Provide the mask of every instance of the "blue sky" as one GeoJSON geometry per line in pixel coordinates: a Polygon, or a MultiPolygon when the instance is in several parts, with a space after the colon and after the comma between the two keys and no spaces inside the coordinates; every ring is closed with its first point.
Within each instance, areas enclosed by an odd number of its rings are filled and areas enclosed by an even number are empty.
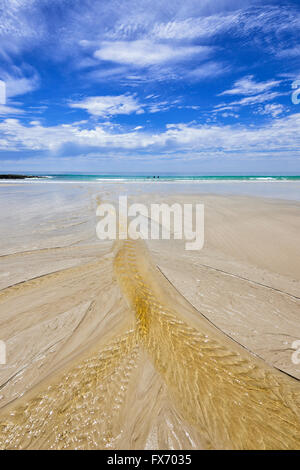
{"type": "Polygon", "coordinates": [[[300,173],[300,106],[292,102],[292,84],[300,75],[300,7],[298,1],[196,0],[147,0],[2,0],[0,7],[0,78],[6,85],[6,101],[0,104],[0,171],[59,172],[174,172],[194,174],[224,172],[300,173]]]}

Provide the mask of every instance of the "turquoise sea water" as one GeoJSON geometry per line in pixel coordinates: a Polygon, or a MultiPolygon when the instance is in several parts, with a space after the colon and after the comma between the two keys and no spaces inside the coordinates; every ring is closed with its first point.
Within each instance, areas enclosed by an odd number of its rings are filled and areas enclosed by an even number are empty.
{"type": "Polygon", "coordinates": [[[38,175],[44,177],[49,180],[58,181],[120,181],[164,181],[164,182],[171,181],[181,182],[186,181],[190,182],[195,181],[205,181],[209,182],[226,181],[296,181],[300,181],[300,175],[293,176],[279,175],[275,176],[269,175],[201,175],[194,176],[182,175],[106,175],[100,175],[92,174],[94,175],[82,174],[53,174],[49,175],[38,175]]]}
{"type": "Polygon", "coordinates": [[[200,175],[196,176],[182,175],[161,175],[154,177],[150,175],[133,175],[67,174],[38,174],[44,178],[31,178],[23,180],[0,180],[0,197],[2,193],[5,201],[11,200],[20,193],[23,198],[33,197],[56,196],[62,192],[66,195],[74,195],[79,187],[89,191],[96,191],[109,194],[133,194],[138,195],[142,193],[167,194],[191,194],[196,195],[207,194],[230,195],[263,197],[296,201],[300,201],[300,175],[200,175]]]}

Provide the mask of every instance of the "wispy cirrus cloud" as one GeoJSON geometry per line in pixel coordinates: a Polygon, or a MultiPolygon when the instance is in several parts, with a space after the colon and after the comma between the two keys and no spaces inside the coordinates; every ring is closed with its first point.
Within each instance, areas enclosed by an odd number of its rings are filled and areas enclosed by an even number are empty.
{"type": "Polygon", "coordinates": [[[219,94],[219,96],[228,95],[256,95],[260,93],[265,92],[271,89],[280,85],[280,80],[273,80],[263,81],[259,82],[255,80],[253,75],[249,75],[244,77],[237,80],[234,84],[232,88],[224,91],[219,94]]]}
{"type": "Polygon", "coordinates": [[[152,33],[154,36],[165,39],[191,39],[208,38],[226,33],[235,36],[250,36],[255,32],[257,36],[256,40],[260,40],[264,42],[269,39],[271,34],[277,36],[288,31],[293,32],[297,37],[297,32],[300,28],[300,13],[292,8],[283,10],[280,6],[270,5],[251,7],[251,2],[248,6],[245,1],[243,5],[236,4],[236,8],[230,13],[223,11],[219,13],[211,14],[203,14],[196,17],[189,17],[166,22],[157,23],[153,26],[152,33]]]}
{"type": "MultiPolygon", "coordinates": [[[[126,5],[116,1],[106,2],[98,0],[75,0],[71,3],[66,0],[4,0],[1,13],[0,39],[3,53],[16,54],[33,47],[43,49],[44,53],[54,61],[69,56],[73,62],[73,67],[94,68],[89,78],[102,81],[107,77],[117,81],[119,78],[131,80],[136,75],[134,71],[146,67],[157,67],[144,75],[143,80],[156,78],[185,79],[184,64],[190,61],[188,70],[195,81],[211,76],[211,62],[207,63],[207,68],[199,66],[199,62],[212,58],[214,63],[219,63],[214,73],[220,75],[227,70],[215,56],[218,48],[222,49],[222,40],[224,35],[233,39],[243,38],[243,42],[251,40],[252,44],[269,50],[273,40],[287,33],[297,37],[300,27],[300,15],[295,8],[285,9],[275,5],[258,5],[253,9],[250,2],[235,1],[216,2],[208,7],[208,2],[198,2],[187,0],[184,6],[178,4],[173,6],[163,1],[154,1],[150,4],[145,0],[130,0],[126,5]],[[168,64],[182,65],[181,70],[163,68],[168,64]],[[123,66],[102,69],[102,62],[123,66]],[[63,10],[64,15],[57,14],[63,10]],[[54,48],[53,37],[56,39],[54,48]]],[[[285,41],[280,42],[283,54],[296,54],[296,47],[285,41]]],[[[277,46],[277,54],[281,52],[277,46]]]]}
{"type": "Polygon", "coordinates": [[[239,100],[230,102],[230,105],[235,105],[246,106],[264,103],[265,102],[270,101],[278,97],[283,95],[283,93],[277,92],[265,92],[267,93],[263,93],[243,98],[239,100]]]}
{"type": "MultiPolygon", "coordinates": [[[[150,2],[146,0],[130,0],[124,3],[115,1],[105,2],[101,0],[75,0],[71,2],[67,0],[2,0],[0,11],[1,16],[0,33],[2,53],[17,53],[33,47],[42,47],[49,56],[58,57],[62,55],[83,55],[79,43],[83,40],[94,41],[103,44],[100,48],[105,56],[109,45],[104,43],[121,42],[148,41],[155,44],[165,41],[175,41],[183,46],[183,42],[204,41],[226,34],[233,38],[240,37],[270,49],[271,42],[288,33],[295,38],[299,37],[300,21],[300,13],[291,3],[290,8],[270,4],[266,5],[258,3],[253,7],[249,1],[196,2],[192,0],[187,0],[184,5],[177,3],[173,5],[163,0],[150,2]],[[53,48],[53,36],[57,39],[53,48]]],[[[283,36],[282,49],[287,45],[283,36]]]]}
{"type": "Polygon", "coordinates": [[[199,66],[196,66],[195,68],[188,72],[187,77],[199,81],[209,78],[217,77],[229,73],[231,69],[230,65],[221,63],[221,62],[208,61],[199,66]]]}
{"type": "Polygon", "coordinates": [[[170,21],[165,23],[159,23],[155,24],[151,32],[152,36],[162,39],[185,39],[206,38],[214,36],[227,31],[235,25],[237,26],[241,13],[237,12],[232,14],[217,14],[195,18],[191,17],[186,19],[170,21]]]}
{"type": "MultiPolygon", "coordinates": [[[[278,88],[281,83],[281,80],[276,80],[256,81],[253,75],[249,75],[239,79],[234,83],[233,87],[218,94],[218,96],[242,96],[242,98],[225,103],[222,103],[215,106],[215,110],[224,109],[226,106],[232,109],[247,106],[260,105],[263,103],[271,101],[285,94],[283,91],[272,90],[278,88]]],[[[274,117],[278,114],[275,109],[279,110],[275,105],[266,105],[265,109],[273,110],[273,112],[259,113],[260,114],[269,114],[274,117]],[[273,106],[273,108],[269,107],[273,106]]],[[[262,110],[261,106],[259,109],[262,110]]]]}

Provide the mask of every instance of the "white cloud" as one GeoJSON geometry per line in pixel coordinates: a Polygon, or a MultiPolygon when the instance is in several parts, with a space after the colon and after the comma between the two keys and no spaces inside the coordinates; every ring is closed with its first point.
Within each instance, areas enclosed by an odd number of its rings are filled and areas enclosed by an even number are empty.
{"type": "Polygon", "coordinates": [[[2,105],[0,105],[0,115],[5,116],[9,114],[14,114],[12,115],[19,114],[23,114],[24,112],[24,111],[12,106],[2,105]]]}
{"type": "Polygon", "coordinates": [[[46,53],[55,57],[67,54],[73,57],[78,55],[83,59],[87,58],[81,56],[82,47],[98,41],[98,44],[104,40],[123,41],[149,40],[153,43],[169,40],[184,41],[196,39],[209,39],[228,32],[233,38],[241,38],[269,48],[272,41],[287,32],[299,37],[300,17],[299,13],[292,3],[288,9],[282,5],[264,5],[262,1],[254,5],[251,1],[225,0],[216,2],[188,0],[171,4],[166,0],[146,0],[121,2],[112,0],[108,2],[101,0],[75,0],[71,2],[67,0],[2,0],[0,31],[1,44],[0,53],[10,52],[17,53],[35,46],[42,46],[46,53]],[[63,9],[64,15],[53,14],[63,9]],[[56,38],[55,47],[53,47],[53,38],[56,38]],[[51,7],[50,13],[47,6],[51,7]]]}
{"type": "Polygon", "coordinates": [[[232,88],[224,91],[217,96],[230,95],[228,96],[236,95],[240,95],[245,96],[238,100],[232,101],[226,104],[222,103],[215,108],[220,108],[226,106],[246,106],[255,105],[267,102],[272,100],[280,96],[284,95],[284,93],[277,91],[272,91],[272,89],[278,87],[281,81],[277,80],[271,80],[259,82],[254,79],[253,75],[249,75],[240,79],[235,82],[232,88]]]}
{"type": "Polygon", "coordinates": [[[182,20],[178,20],[155,24],[151,33],[156,37],[162,39],[190,39],[203,37],[205,38],[213,36],[230,28],[233,24],[237,24],[238,20],[240,16],[240,12],[227,15],[219,14],[207,16],[202,16],[198,18],[192,18],[192,17],[182,20]]]}
{"type": "Polygon", "coordinates": [[[1,83],[3,82],[5,85],[5,102],[0,107],[0,115],[4,116],[7,115],[17,115],[24,114],[25,111],[19,107],[21,103],[12,101],[11,98],[23,95],[36,89],[39,85],[39,78],[37,74],[33,71],[31,67],[25,66],[23,71],[21,67],[10,66],[10,71],[5,70],[4,68],[0,69],[0,75],[1,83]],[[30,76],[28,72],[31,72],[30,76]]]}
{"type": "MultiPolygon", "coordinates": [[[[179,39],[210,38],[220,34],[229,33],[236,37],[241,37],[249,36],[253,42],[253,33],[256,34],[255,40],[262,43],[272,35],[277,36],[288,31],[293,33],[297,36],[300,26],[300,16],[299,12],[292,8],[288,9],[277,6],[271,6],[257,5],[253,8],[249,8],[245,1],[242,9],[237,4],[235,9],[231,14],[224,11],[214,14],[202,14],[182,19],[174,19],[166,22],[156,23],[153,27],[152,32],[153,36],[163,39],[179,39]]],[[[222,10],[222,3],[220,2],[219,9],[222,10]]]]}
{"type": "Polygon", "coordinates": [[[193,78],[191,79],[199,80],[216,77],[224,74],[229,72],[230,68],[230,67],[226,66],[221,63],[215,62],[206,62],[200,66],[195,68],[188,73],[188,77],[193,78]]]}
{"type": "Polygon", "coordinates": [[[153,65],[161,64],[173,61],[185,60],[191,56],[200,55],[203,57],[207,57],[211,52],[212,48],[204,46],[187,46],[154,42],[147,39],[141,39],[143,40],[127,41],[106,41],[102,43],[100,48],[94,53],[95,57],[101,60],[142,67],[153,65]]]}
{"type": "Polygon", "coordinates": [[[261,108],[259,108],[258,113],[264,115],[269,114],[273,117],[277,117],[278,116],[284,112],[285,108],[282,104],[268,104],[261,108]]]}
{"type": "Polygon", "coordinates": [[[39,32],[43,22],[40,21],[38,26],[33,28],[33,23],[35,23],[35,8],[36,0],[2,0],[1,5],[0,37],[2,38],[1,45],[1,50],[2,54],[5,54],[5,50],[16,53],[26,45],[28,45],[28,41],[36,39],[39,37],[39,32]]]}
{"type": "Polygon", "coordinates": [[[28,78],[23,77],[21,78],[15,78],[11,77],[6,80],[7,91],[7,95],[8,97],[12,97],[16,96],[23,95],[34,90],[38,88],[39,80],[36,74],[35,76],[28,78]]]}
{"type": "Polygon", "coordinates": [[[269,38],[271,34],[278,38],[279,36],[288,32],[295,34],[297,37],[300,26],[300,16],[299,11],[290,4],[288,9],[282,6],[284,5],[274,6],[260,6],[241,12],[241,16],[239,22],[240,29],[246,34],[253,35],[254,32],[259,33],[263,33],[265,40],[269,38]]]}
{"type": "Polygon", "coordinates": [[[142,105],[138,101],[136,97],[131,95],[119,95],[117,96],[99,96],[89,97],[82,101],[70,103],[69,107],[75,108],[84,109],[90,114],[95,116],[106,117],[114,115],[123,114],[128,114],[135,113],[140,114],[144,112],[142,105]]]}
{"type": "Polygon", "coordinates": [[[282,93],[278,92],[265,92],[267,93],[263,93],[253,96],[245,97],[240,100],[229,103],[231,105],[236,105],[245,106],[257,104],[267,102],[265,101],[270,101],[277,97],[282,96],[282,93]]]}
{"type": "Polygon", "coordinates": [[[224,103],[220,104],[219,104],[214,107],[214,112],[227,111],[227,110],[232,111],[236,108],[235,107],[231,105],[224,105],[224,103]]]}
{"type": "Polygon", "coordinates": [[[34,90],[38,88],[39,84],[39,77],[37,73],[29,66],[23,66],[23,68],[15,66],[9,66],[9,70],[6,70],[3,66],[0,70],[0,78],[5,82],[6,86],[6,94],[8,98],[11,97],[23,95],[34,90]]]}
{"type": "Polygon", "coordinates": [[[238,114],[230,112],[223,112],[222,115],[222,117],[227,118],[227,117],[231,117],[238,118],[239,116],[238,114]]]}
{"type": "Polygon", "coordinates": [[[129,151],[131,155],[134,155],[133,151],[151,154],[154,152],[162,154],[170,152],[180,154],[183,158],[186,153],[198,155],[203,151],[212,156],[218,151],[234,153],[243,152],[272,154],[272,152],[284,152],[288,155],[300,156],[300,113],[275,119],[270,123],[259,126],[247,127],[239,125],[217,125],[169,124],[164,131],[152,133],[137,129],[130,132],[116,131],[108,127],[97,125],[91,129],[86,129],[79,125],[66,125],[47,127],[37,124],[26,126],[15,119],[7,119],[0,124],[1,149],[12,150],[28,149],[33,150],[47,150],[56,153],[67,144],[72,144],[74,148],[84,148],[87,153],[95,151],[95,148],[102,149],[115,155],[129,151]]]}
{"type": "Polygon", "coordinates": [[[281,58],[299,58],[300,56],[300,45],[296,45],[296,46],[289,48],[276,51],[276,55],[281,58]]]}
{"type": "Polygon", "coordinates": [[[280,85],[280,81],[276,80],[272,80],[261,82],[255,82],[253,75],[249,75],[240,79],[235,82],[233,88],[226,90],[219,94],[219,96],[226,95],[253,95],[264,92],[280,85]]]}
{"type": "MultiPolygon", "coordinates": [[[[87,73],[86,74],[87,80],[93,82],[107,82],[108,80],[117,79],[121,79],[125,77],[128,72],[127,66],[122,66],[118,67],[110,67],[106,69],[99,69],[97,68],[87,73]]],[[[98,65],[98,60],[97,63],[98,65]]]]}
{"type": "Polygon", "coordinates": [[[103,117],[103,118],[115,115],[124,114],[130,114],[134,113],[138,114],[142,114],[146,111],[153,113],[165,111],[175,107],[180,108],[184,107],[179,105],[180,101],[179,99],[170,101],[157,101],[158,97],[154,95],[146,97],[146,103],[140,103],[138,99],[135,95],[125,94],[124,95],[110,96],[102,96],[88,97],[82,101],[69,103],[69,106],[73,108],[84,109],[91,115],[103,117]]]}

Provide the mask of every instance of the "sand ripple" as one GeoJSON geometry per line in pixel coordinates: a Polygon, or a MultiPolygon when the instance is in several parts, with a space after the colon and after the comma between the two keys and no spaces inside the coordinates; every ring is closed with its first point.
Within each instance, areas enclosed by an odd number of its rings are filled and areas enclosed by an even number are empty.
{"type": "Polygon", "coordinates": [[[123,327],[101,347],[96,345],[80,359],[27,396],[4,411],[0,418],[0,449],[16,448],[21,449],[40,448],[47,449],[138,448],[145,447],[152,448],[293,449],[300,448],[300,412],[299,383],[270,367],[221,333],[187,303],[152,264],[145,246],[139,242],[127,241],[118,247],[114,263],[115,273],[129,307],[121,312],[128,317],[127,327],[123,327]]]}

